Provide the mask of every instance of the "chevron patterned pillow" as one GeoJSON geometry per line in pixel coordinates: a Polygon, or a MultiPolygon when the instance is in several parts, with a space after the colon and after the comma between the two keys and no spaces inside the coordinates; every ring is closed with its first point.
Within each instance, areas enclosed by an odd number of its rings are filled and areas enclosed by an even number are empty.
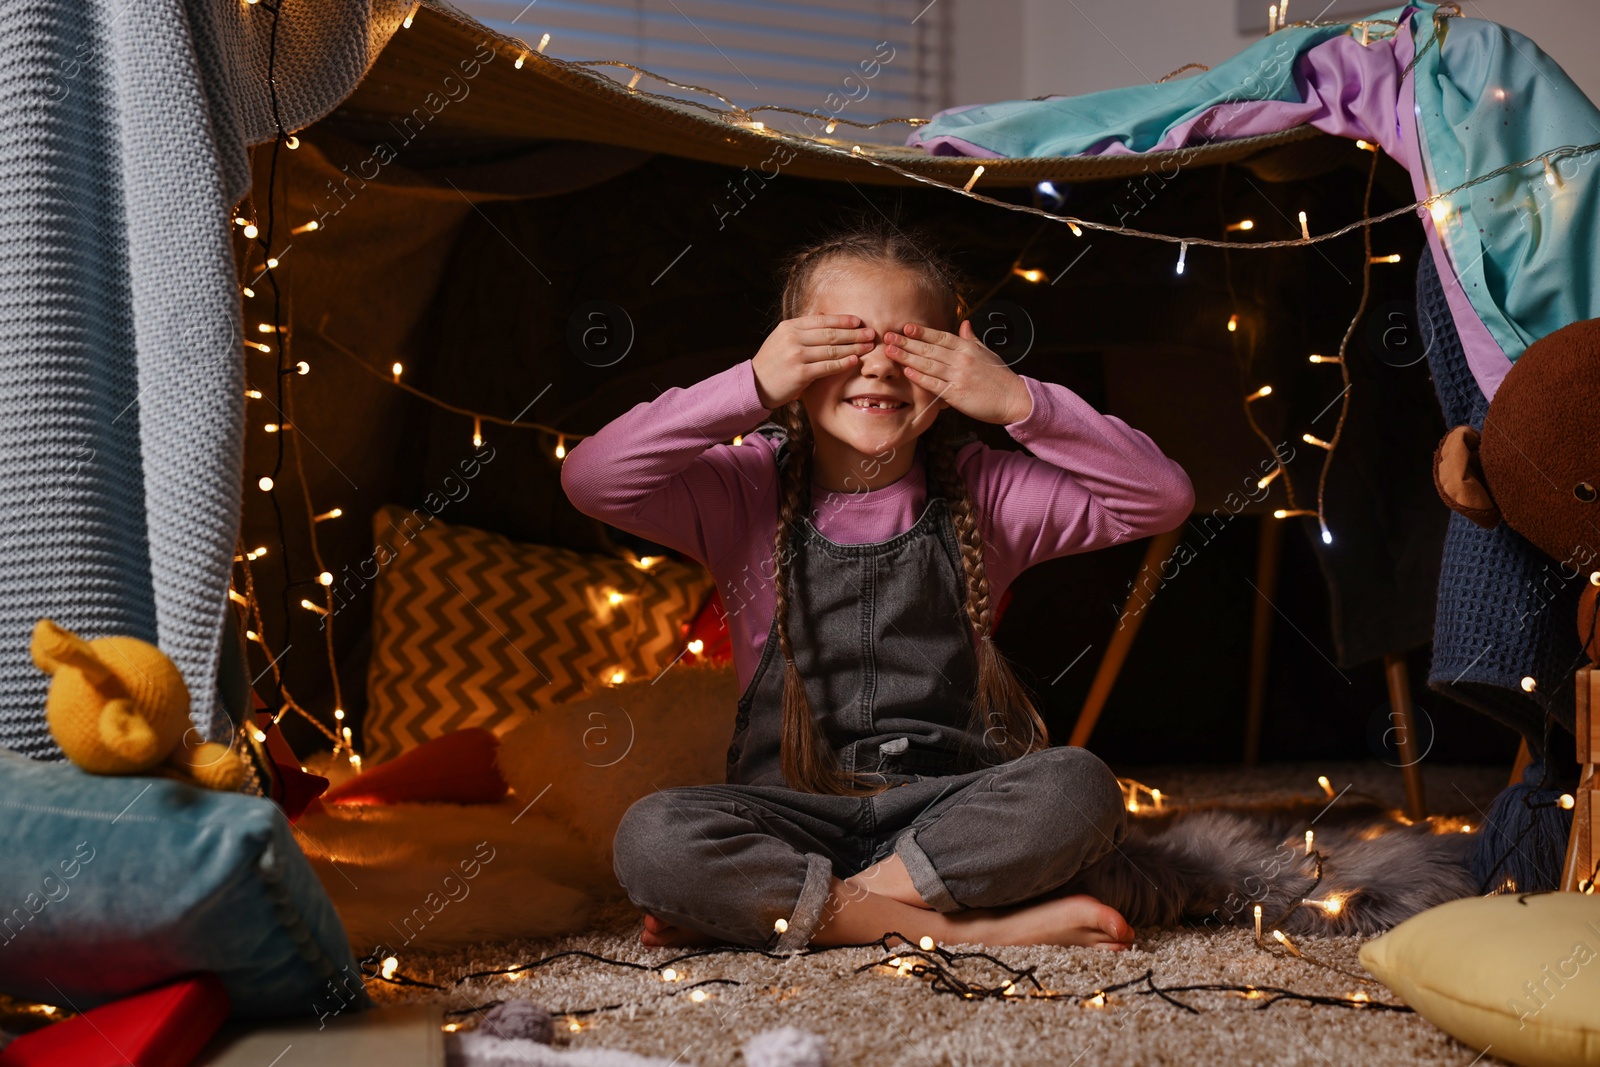
{"type": "Polygon", "coordinates": [[[661,557],[644,557],[647,569],[630,560],[520,542],[484,530],[427,519],[396,505],[383,505],[374,516],[376,576],[367,710],[362,730],[369,760],[376,764],[420,743],[474,725],[504,734],[534,709],[554,706],[617,682],[655,676],[682,652],[684,627],[713,585],[707,569],[661,557]]]}

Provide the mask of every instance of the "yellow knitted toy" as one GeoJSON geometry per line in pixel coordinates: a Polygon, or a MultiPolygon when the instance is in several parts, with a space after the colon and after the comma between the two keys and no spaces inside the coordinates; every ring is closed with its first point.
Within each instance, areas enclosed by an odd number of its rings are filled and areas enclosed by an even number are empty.
{"type": "Polygon", "coordinates": [[[35,665],[53,676],[45,705],[49,729],[68,759],[88,772],[107,775],[166,774],[220,790],[235,790],[243,780],[244,766],[236,754],[220,744],[199,741],[190,719],[190,696],[180,672],[168,657],[152,644],[129,636],[109,636],[86,641],[47,619],[41,619],[34,629],[30,650],[35,665]]]}

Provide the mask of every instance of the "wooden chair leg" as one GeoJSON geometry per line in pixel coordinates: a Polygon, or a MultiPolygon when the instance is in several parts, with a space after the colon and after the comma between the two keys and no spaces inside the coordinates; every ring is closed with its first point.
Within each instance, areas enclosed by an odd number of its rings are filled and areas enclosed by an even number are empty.
{"type": "Polygon", "coordinates": [[[1516,756],[1508,783],[1508,787],[1517,785],[1521,782],[1525,771],[1533,760],[1525,738],[1519,741],[1519,748],[1516,756]]]}
{"type": "Polygon", "coordinates": [[[1579,782],[1574,794],[1573,820],[1560,889],[1590,893],[1597,891],[1594,882],[1600,857],[1600,785],[1596,772],[1600,756],[1600,667],[1586,666],[1577,670],[1575,695],[1577,758],[1582,768],[1579,782]]]}
{"type": "Polygon", "coordinates": [[[1268,669],[1273,616],[1271,603],[1276,594],[1279,571],[1279,554],[1284,523],[1263,515],[1259,529],[1256,575],[1256,585],[1260,592],[1254,603],[1246,726],[1243,761],[1248,766],[1254,766],[1258,761],[1268,669]]]}
{"type": "Polygon", "coordinates": [[[1421,820],[1426,814],[1420,763],[1423,754],[1418,750],[1414,715],[1410,695],[1408,671],[1403,653],[1387,653],[1385,657],[1385,670],[1391,707],[1391,721],[1397,736],[1397,746],[1402,765],[1406,798],[1406,810],[1409,817],[1421,820]]]}
{"type": "Polygon", "coordinates": [[[1117,629],[1113,632],[1068,743],[1073,746],[1085,747],[1096,724],[1144,618],[1146,608],[1160,584],[1159,568],[1172,553],[1181,538],[1183,531],[1181,527],[1151,538],[1131,593],[1122,608],[1117,629]]]}

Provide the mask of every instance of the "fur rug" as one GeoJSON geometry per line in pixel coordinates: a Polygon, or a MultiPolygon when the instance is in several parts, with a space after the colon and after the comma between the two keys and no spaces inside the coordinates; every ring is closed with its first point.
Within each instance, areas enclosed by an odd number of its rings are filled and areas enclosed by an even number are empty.
{"type": "Polygon", "coordinates": [[[1263,930],[1279,929],[1288,934],[1348,935],[1380,933],[1428,907],[1476,893],[1466,862],[1477,837],[1458,819],[1435,818],[1415,823],[1377,801],[1357,798],[1330,804],[1319,798],[1240,805],[1210,805],[1133,817],[1128,836],[1110,856],[1083,871],[1059,892],[1085,892],[1116,908],[1136,929],[1185,922],[1212,928],[1229,925],[1254,926],[1254,905],[1261,905],[1263,930]],[[1305,830],[1312,829],[1315,855],[1306,853],[1305,830]]]}

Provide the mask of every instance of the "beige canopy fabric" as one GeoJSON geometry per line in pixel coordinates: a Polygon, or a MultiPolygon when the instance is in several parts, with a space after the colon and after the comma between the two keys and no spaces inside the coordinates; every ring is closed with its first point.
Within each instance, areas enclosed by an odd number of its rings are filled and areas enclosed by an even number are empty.
{"type": "MultiPolygon", "coordinates": [[[[728,110],[728,105],[715,98],[672,88],[645,76],[633,92],[626,85],[633,74],[624,66],[585,66],[530,51],[526,43],[501,35],[442,3],[429,2],[417,10],[411,29],[398,32],[361,86],[341,107],[341,125],[348,131],[364,128],[372,137],[385,137],[399,101],[421,107],[429,94],[449,95],[446,79],[465,82],[463,63],[482,59],[485,44],[497,52],[470,81],[474,106],[440,111],[435,134],[441,140],[518,142],[533,139],[569,139],[621,146],[734,167],[769,167],[797,177],[894,185],[909,184],[912,180],[851,156],[850,126],[842,125],[820,145],[730,124],[725,118],[659,96],[669,95],[728,110]]],[[[1044,180],[1075,181],[1110,179],[1181,166],[1208,166],[1245,160],[1275,146],[1326,136],[1306,125],[1276,134],[1238,139],[1193,149],[1121,156],[983,160],[983,186],[1020,186],[1044,180]]],[[[951,185],[964,185],[977,163],[971,159],[929,156],[918,148],[876,145],[863,148],[873,157],[951,185]]],[[[755,112],[750,118],[780,127],[783,113],[755,112]]],[[[755,101],[734,101],[742,108],[757,107],[755,101]]]]}

